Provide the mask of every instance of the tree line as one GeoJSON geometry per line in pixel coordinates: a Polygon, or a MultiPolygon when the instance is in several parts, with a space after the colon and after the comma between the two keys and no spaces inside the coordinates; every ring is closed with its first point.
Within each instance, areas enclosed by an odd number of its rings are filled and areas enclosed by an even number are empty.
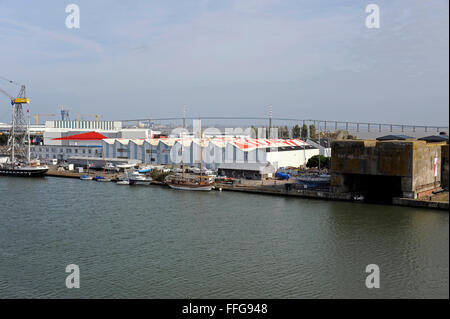
{"type": "MultiPolygon", "coordinates": [[[[278,126],[272,127],[278,129],[278,138],[286,139],[291,138],[295,138],[293,139],[300,138],[304,139],[308,138],[308,126],[304,123],[301,128],[297,123],[292,129],[292,130],[287,126],[278,126]]],[[[318,134],[316,133],[316,129],[314,125],[309,125],[309,133],[310,131],[309,137],[314,139],[318,138],[318,134]]],[[[256,127],[252,126],[252,134],[254,137],[258,136],[258,132],[256,127]]]]}

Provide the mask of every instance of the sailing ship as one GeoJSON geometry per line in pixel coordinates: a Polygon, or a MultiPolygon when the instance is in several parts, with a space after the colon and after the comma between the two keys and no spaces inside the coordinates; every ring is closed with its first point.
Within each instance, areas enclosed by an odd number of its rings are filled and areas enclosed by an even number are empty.
{"type": "Polygon", "coordinates": [[[200,176],[198,180],[193,178],[186,178],[185,174],[184,155],[184,150],[183,133],[181,136],[181,152],[182,170],[182,174],[181,178],[177,177],[177,176],[169,178],[166,182],[169,187],[173,189],[179,190],[200,191],[211,191],[215,185],[211,182],[205,180],[203,176],[202,157],[202,135],[200,131],[200,176]]]}
{"type": "MultiPolygon", "coordinates": [[[[14,98],[9,95],[3,90],[0,91],[10,97],[12,108],[12,122],[6,151],[7,157],[3,157],[0,163],[0,175],[11,176],[33,177],[42,176],[48,171],[48,167],[44,165],[40,165],[39,161],[35,160],[31,160],[30,143],[31,145],[30,132],[30,121],[29,112],[27,109],[28,117],[28,123],[26,122],[23,110],[22,104],[29,104],[29,100],[26,96],[25,86],[21,84],[21,88],[17,98],[14,98]]],[[[8,82],[15,83],[13,81],[8,82]]]]}

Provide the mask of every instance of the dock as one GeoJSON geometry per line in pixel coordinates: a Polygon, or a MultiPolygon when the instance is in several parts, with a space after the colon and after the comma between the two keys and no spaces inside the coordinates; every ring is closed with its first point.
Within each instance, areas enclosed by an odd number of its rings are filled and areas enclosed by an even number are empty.
{"type": "Polygon", "coordinates": [[[62,171],[54,170],[50,170],[44,175],[54,177],[71,178],[75,178],[79,179],[82,175],[88,175],[93,177],[98,176],[102,176],[109,179],[114,180],[112,181],[117,180],[118,175],[115,173],[105,173],[100,171],[93,174],[92,172],[88,174],[84,173],[80,173],[73,171],[68,171],[66,170],[62,171]]]}
{"type": "MultiPolygon", "coordinates": [[[[294,187],[289,187],[289,184],[281,181],[274,181],[279,184],[269,183],[264,184],[251,182],[242,184],[216,184],[215,191],[226,191],[248,193],[265,195],[280,196],[303,198],[328,200],[339,201],[352,201],[352,197],[351,193],[337,193],[325,190],[301,189],[294,187]]],[[[414,199],[395,197],[392,202],[393,205],[412,207],[443,210],[449,210],[449,204],[448,200],[436,200],[414,199]]],[[[61,171],[50,169],[45,175],[50,177],[71,178],[78,178],[87,173],[80,173],[73,171],[61,171]]],[[[102,176],[113,181],[118,180],[118,174],[99,171],[94,173],[89,173],[89,177],[102,176]]],[[[150,184],[154,185],[167,187],[167,185],[163,182],[153,180],[150,184]]],[[[448,197],[448,191],[446,196],[448,197]]]]}
{"type": "Polygon", "coordinates": [[[411,207],[415,207],[431,209],[436,209],[449,211],[449,202],[447,201],[443,201],[423,200],[419,199],[399,198],[393,198],[393,203],[394,205],[411,207]]]}
{"type": "Polygon", "coordinates": [[[220,184],[216,186],[216,190],[240,192],[259,194],[270,195],[283,196],[298,197],[316,199],[321,199],[341,201],[349,201],[352,199],[351,194],[347,193],[334,193],[326,191],[320,190],[306,190],[296,189],[288,190],[281,188],[270,187],[246,186],[226,185],[220,184]]]}

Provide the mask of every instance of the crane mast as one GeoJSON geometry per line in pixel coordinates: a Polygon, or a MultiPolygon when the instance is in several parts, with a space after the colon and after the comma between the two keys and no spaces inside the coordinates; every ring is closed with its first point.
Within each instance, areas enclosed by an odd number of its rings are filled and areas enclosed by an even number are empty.
{"type": "MultiPolygon", "coordinates": [[[[25,118],[22,104],[29,104],[30,100],[26,96],[26,89],[25,85],[20,85],[20,90],[16,98],[14,98],[4,90],[0,89],[1,92],[10,98],[12,107],[12,116],[11,127],[8,142],[7,152],[10,153],[10,163],[14,166],[17,160],[25,160],[30,161],[30,154],[29,125],[25,118]]],[[[17,84],[15,82],[8,80],[9,83],[17,84]]]]}

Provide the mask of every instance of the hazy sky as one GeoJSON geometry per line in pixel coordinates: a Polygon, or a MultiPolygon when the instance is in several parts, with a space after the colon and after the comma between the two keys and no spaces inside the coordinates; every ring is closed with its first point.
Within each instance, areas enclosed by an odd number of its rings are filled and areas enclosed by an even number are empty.
{"type": "MultiPolygon", "coordinates": [[[[33,113],[58,113],[62,104],[70,109],[72,118],[78,113],[102,113],[105,119],[124,119],[181,116],[183,103],[188,105],[188,116],[268,116],[268,104],[273,104],[273,117],[334,119],[343,120],[448,125],[449,107],[449,0],[389,0],[385,1],[339,0],[278,0],[120,1],[47,1],[0,0],[0,76],[26,83],[33,113]],[[367,29],[365,6],[370,3],[378,4],[381,11],[381,29],[367,29]],[[78,4],[81,11],[81,29],[67,29],[65,7],[71,3],[78,4]]],[[[9,121],[8,99],[0,96],[0,121],[9,121]]],[[[16,94],[17,89],[0,81],[0,87],[16,94]]]]}

